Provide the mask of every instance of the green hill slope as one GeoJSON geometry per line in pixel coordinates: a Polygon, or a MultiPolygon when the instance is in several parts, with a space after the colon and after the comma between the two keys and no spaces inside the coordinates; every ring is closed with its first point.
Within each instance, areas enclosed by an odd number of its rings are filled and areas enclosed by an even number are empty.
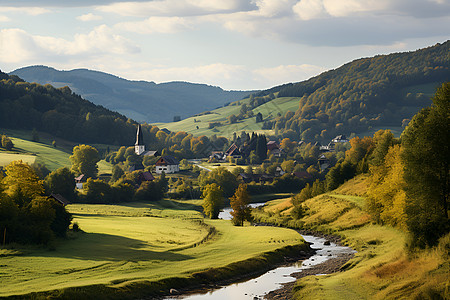
{"type": "Polygon", "coordinates": [[[267,134],[281,135],[296,140],[326,140],[338,134],[364,133],[380,127],[401,129],[418,110],[430,104],[430,97],[441,83],[450,80],[450,41],[413,52],[397,53],[356,60],[303,82],[276,87],[256,94],[244,100],[233,103],[235,105],[211,111],[211,114],[193,117],[177,123],[158,124],[162,127],[172,130],[185,130],[195,135],[212,134],[231,136],[234,132],[244,130],[252,131],[265,130],[267,134]],[[232,125],[226,121],[232,113],[242,119],[232,125]],[[247,105],[252,113],[239,116],[243,104],[247,105]],[[260,112],[265,122],[256,123],[255,115],[260,112]],[[212,129],[208,123],[221,122],[212,129]]]}

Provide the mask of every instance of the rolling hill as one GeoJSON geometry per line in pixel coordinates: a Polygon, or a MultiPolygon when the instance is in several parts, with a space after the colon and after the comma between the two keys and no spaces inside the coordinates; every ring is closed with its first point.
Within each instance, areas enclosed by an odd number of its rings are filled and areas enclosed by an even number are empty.
{"type": "Polygon", "coordinates": [[[450,80],[450,41],[412,52],[390,54],[355,60],[334,70],[328,71],[303,82],[286,84],[257,93],[248,98],[232,103],[228,106],[221,108],[174,123],[156,124],[171,130],[184,130],[195,135],[223,135],[229,137],[241,130],[263,132],[269,135],[288,137],[294,140],[312,141],[317,140],[325,141],[338,134],[361,134],[372,132],[378,128],[394,128],[399,130],[407,124],[410,118],[422,108],[431,104],[430,98],[443,82],[450,80]],[[257,123],[255,115],[262,113],[263,122],[257,123]],[[229,116],[234,114],[237,118],[237,122],[230,122],[229,116]]]}
{"type": "Polygon", "coordinates": [[[106,73],[84,69],[79,69],[67,71],[61,71],[45,66],[31,66],[18,69],[9,74],[16,75],[28,82],[35,82],[43,85],[50,84],[55,87],[69,86],[73,92],[94,103],[120,113],[134,120],[145,122],[165,122],[172,121],[175,115],[186,118],[202,111],[219,107],[228,102],[237,100],[249,95],[252,91],[225,91],[220,88],[203,84],[197,84],[185,82],[172,82],[157,84],[153,82],[141,81],[131,81],[106,73]]]}

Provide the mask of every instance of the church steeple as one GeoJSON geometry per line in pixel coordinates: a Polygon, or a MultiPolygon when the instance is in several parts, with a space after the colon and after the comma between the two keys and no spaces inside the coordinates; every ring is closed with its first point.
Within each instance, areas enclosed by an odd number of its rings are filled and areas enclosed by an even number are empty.
{"type": "Polygon", "coordinates": [[[138,124],[136,136],[135,151],[135,152],[137,155],[141,155],[145,150],[145,146],[144,144],[142,131],[141,126],[142,125],[138,124]]]}

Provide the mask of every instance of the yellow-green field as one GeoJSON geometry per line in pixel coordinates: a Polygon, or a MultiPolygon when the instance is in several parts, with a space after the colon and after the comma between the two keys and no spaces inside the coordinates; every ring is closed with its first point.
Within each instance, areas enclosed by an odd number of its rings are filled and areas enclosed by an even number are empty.
{"type": "Polygon", "coordinates": [[[346,271],[324,276],[308,276],[298,281],[295,290],[294,299],[412,299],[416,298],[429,299],[450,299],[450,283],[449,279],[450,269],[449,262],[450,234],[443,238],[438,248],[413,254],[408,254],[405,245],[407,238],[407,233],[394,228],[372,224],[370,217],[364,210],[365,197],[357,196],[365,193],[364,177],[358,177],[343,185],[332,193],[320,195],[304,202],[306,209],[306,214],[300,221],[294,222],[286,218],[292,208],[290,198],[276,200],[268,203],[263,210],[267,213],[260,212],[256,214],[260,219],[283,225],[295,226],[301,224],[305,227],[324,232],[336,234],[342,237],[344,243],[359,252],[342,268],[346,271]]]}
{"type": "Polygon", "coordinates": [[[75,204],[67,207],[74,215],[74,219],[85,232],[71,235],[71,239],[64,241],[58,241],[52,251],[41,248],[29,247],[22,248],[18,247],[14,250],[0,250],[1,274],[0,296],[16,295],[81,286],[103,285],[112,288],[122,288],[135,283],[159,281],[170,278],[188,277],[195,273],[214,268],[220,268],[258,256],[284,247],[304,244],[301,236],[293,230],[283,228],[246,226],[242,227],[232,226],[230,221],[220,220],[204,220],[199,212],[191,210],[180,210],[181,205],[177,203],[158,203],[157,205],[132,203],[125,205],[89,205],[75,204]],[[160,205],[171,207],[166,209],[160,205]]]}
{"type": "MultiPolygon", "coordinates": [[[[70,167],[71,163],[68,157],[72,154],[71,152],[72,146],[69,145],[68,142],[64,142],[64,147],[59,147],[55,148],[51,146],[51,142],[47,143],[34,142],[28,139],[27,132],[23,131],[11,130],[6,131],[2,130],[1,132],[6,132],[13,142],[14,146],[13,151],[8,151],[0,150],[0,166],[6,166],[12,161],[22,160],[24,162],[31,164],[35,162],[45,164],[48,169],[52,170],[52,171],[62,167],[70,167]]],[[[99,174],[110,174],[112,169],[112,165],[103,160],[98,163],[99,174]]],[[[48,138],[44,140],[48,142],[48,138]]]]}
{"type": "MultiPolygon", "coordinates": [[[[234,132],[240,133],[242,131],[270,134],[274,134],[273,130],[261,130],[263,123],[256,123],[255,118],[253,117],[242,120],[234,124],[227,124],[227,117],[233,114],[237,115],[240,113],[241,105],[245,103],[248,105],[249,98],[239,101],[240,105],[231,105],[213,110],[210,114],[192,117],[177,122],[165,123],[154,123],[160,128],[166,128],[173,132],[181,131],[185,131],[194,135],[195,136],[205,135],[209,136],[216,134],[217,136],[232,137],[234,132]],[[221,122],[225,125],[209,129],[209,122],[221,122]]],[[[261,112],[264,120],[271,120],[276,117],[279,112],[282,116],[288,111],[294,112],[298,109],[299,99],[300,98],[290,97],[277,98],[258,107],[253,110],[255,117],[258,112],[261,112]]]]}

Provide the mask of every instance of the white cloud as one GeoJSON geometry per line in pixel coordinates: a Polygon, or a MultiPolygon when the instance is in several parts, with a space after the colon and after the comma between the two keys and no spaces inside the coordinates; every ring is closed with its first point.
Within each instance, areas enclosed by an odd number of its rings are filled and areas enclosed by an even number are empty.
{"type": "Polygon", "coordinates": [[[94,13],[87,13],[89,14],[84,14],[80,16],[77,17],[78,20],[86,22],[87,21],[93,21],[102,20],[103,18],[102,16],[93,14],[94,13]]]}
{"type": "Polygon", "coordinates": [[[299,2],[294,6],[293,7],[293,11],[303,20],[309,20],[314,19],[321,18],[326,16],[325,9],[321,0],[303,0],[299,2]]]}
{"type": "Polygon", "coordinates": [[[121,36],[115,34],[112,29],[104,25],[100,25],[90,32],[86,34],[76,34],[72,41],[48,36],[32,35],[21,29],[4,29],[0,31],[0,61],[8,63],[15,62],[21,62],[25,63],[37,58],[43,59],[48,58],[56,59],[58,58],[69,58],[77,56],[88,57],[104,54],[132,54],[141,51],[138,47],[131,42],[121,36]]]}
{"type": "Polygon", "coordinates": [[[11,63],[17,63],[28,60],[37,56],[34,50],[36,48],[36,44],[33,38],[23,30],[19,29],[2,29],[0,32],[0,61],[11,63]]]}
{"type": "Polygon", "coordinates": [[[30,15],[35,16],[47,13],[51,12],[49,11],[51,10],[40,7],[1,7],[0,5],[0,11],[3,13],[7,12],[22,13],[30,15]]]}
{"type": "Polygon", "coordinates": [[[9,17],[0,15],[0,22],[9,22],[11,19],[9,17]]]}
{"type": "Polygon", "coordinates": [[[228,1],[218,0],[155,0],[157,1],[137,2],[119,2],[97,7],[98,10],[106,12],[114,13],[125,16],[149,17],[150,16],[199,16],[213,13],[230,12],[248,9],[249,6],[248,1],[242,0],[232,0],[228,1]]]}
{"type": "Polygon", "coordinates": [[[151,17],[143,21],[129,22],[123,22],[116,25],[115,27],[124,30],[143,34],[160,33],[173,33],[177,32],[182,31],[189,28],[191,23],[186,18],[174,17],[151,17]]]}

